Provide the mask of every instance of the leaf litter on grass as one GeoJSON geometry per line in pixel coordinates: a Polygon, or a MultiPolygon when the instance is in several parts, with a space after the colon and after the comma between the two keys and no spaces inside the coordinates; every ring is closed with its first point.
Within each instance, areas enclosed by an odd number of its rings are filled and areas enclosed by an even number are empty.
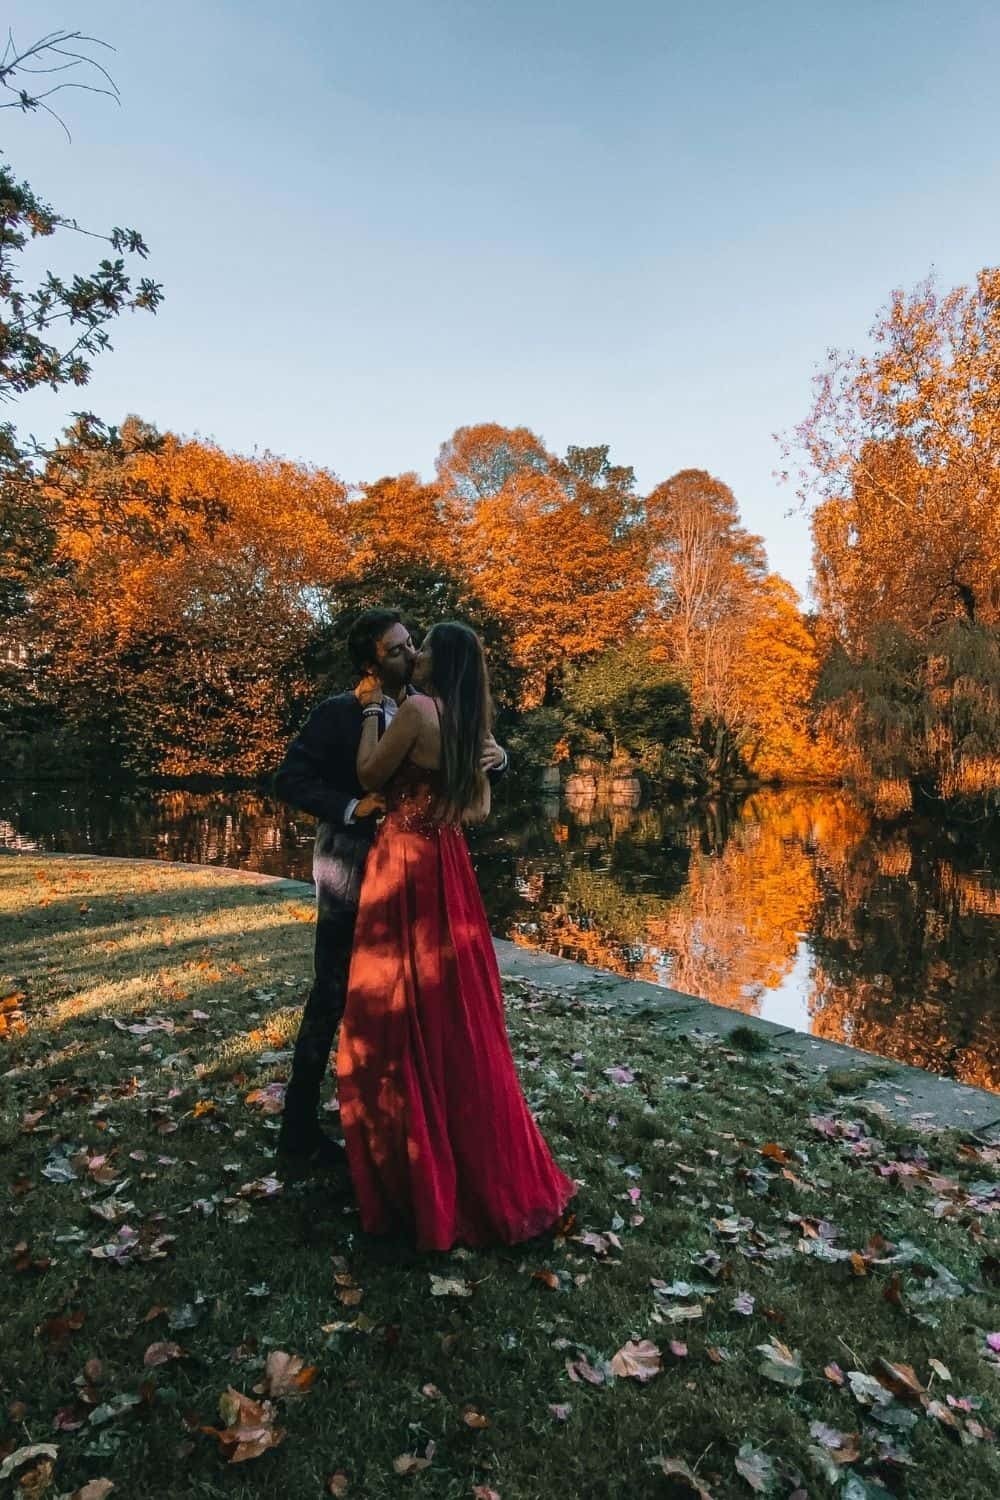
{"type": "MultiPolygon", "coordinates": [[[[732,1053],[715,1039],[651,1038],[641,1026],[528,987],[512,988],[509,1023],[519,1053],[539,1060],[530,1084],[556,1148],[584,1183],[576,1208],[583,1228],[568,1228],[527,1262],[477,1255],[475,1269],[438,1263],[431,1282],[370,1254],[349,1216],[329,1244],[351,1255],[350,1283],[332,1285],[334,1294],[363,1288],[370,1317],[330,1323],[330,1276],[313,1276],[301,1343],[283,1325],[288,1277],[274,1268],[293,1248],[298,1195],[271,1175],[280,1055],[262,1023],[240,1022],[254,1048],[199,1093],[165,1054],[189,1040],[208,1048],[224,1021],[219,1010],[171,1012],[167,1003],[120,1017],[132,1026],[173,1019],[143,1036],[104,1025],[120,1077],[61,1078],[62,1100],[39,1069],[13,1079],[12,1180],[37,1184],[20,1190],[22,1256],[55,1266],[22,1279],[40,1291],[54,1275],[58,1291],[32,1315],[62,1360],[86,1327],[87,1350],[120,1366],[108,1384],[62,1391],[43,1416],[69,1411],[65,1451],[77,1463],[96,1409],[113,1408],[94,1435],[141,1421],[149,1433],[168,1427],[175,1375],[207,1411],[224,1385],[234,1393],[221,1425],[200,1423],[228,1462],[260,1459],[302,1476],[316,1413],[328,1413],[345,1371],[380,1425],[381,1471],[397,1484],[391,1454],[400,1451],[417,1483],[424,1468],[455,1477],[455,1421],[469,1444],[487,1440],[461,1413],[489,1414],[488,1438],[498,1452],[497,1491],[518,1498],[518,1432],[539,1411],[556,1439],[585,1428],[590,1402],[606,1403],[622,1435],[589,1459],[614,1495],[643,1484],[626,1456],[652,1420],[677,1433],[708,1420],[705,1442],[668,1448],[658,1472],[692,1493],[726,1496],[767,1481],[769,1460],[779,1496],[795,1489],[795,1463],[821,1481],[832,1469],[852,1500],[975,1460],[979,1498],[992,1442],[1000,1335],[976,1298],[990,1277],[989,1223],[997,1208],[996,1161],[979,1144],[907,1133],[810,1094],[792,1069],[775,1088],[774,1065],[732,1053]],[[105,1329],[142,1279],[154,1311],[186,1339],[182,1354],[142,1370],[148,1336],[135,1344],[129,1370],[105,1329]],[[465,1381],[461,1404],[419,1397],[432,1431],[393,1441],[401,1379],[411,1391],[465,1381]],[[332,1381],[309,1380],[309,1421],[266,1372],[275,1352],[302,1370],[331,1368],[332,1381]],[[496,1349],[530,1361],[513,1389],[501,1382],[496,1349]],[[112,1256],[89,1257],[97,1232],[77,1238],[97,1207],[112,1256]],[[244,1396],[224,1376],[234,1344],[247,1371],[244,1396]],[[664,1375],[656,1323],[678,1324],[664,1375]],[[167,1395],[126,1406],[144,1375],[167,1395]],[[225,1201],[246,1210],[244,1225],[226,1224],[225,1201]],[[66,1297],[74,1274],[85,1277],[84,1294],[66,1297]]],[[[351,1492],[383,1494],[373,1458],[340,1444],[314,1482],[318,1493],[332,1470],[351,1477],[351,1492]]],[[[224,995],[234,1017],[282,986],[233,974],[224,995]]],[[[122,1493],[139,1484],[123,1447],[115,1450],[122,1493]]]]}

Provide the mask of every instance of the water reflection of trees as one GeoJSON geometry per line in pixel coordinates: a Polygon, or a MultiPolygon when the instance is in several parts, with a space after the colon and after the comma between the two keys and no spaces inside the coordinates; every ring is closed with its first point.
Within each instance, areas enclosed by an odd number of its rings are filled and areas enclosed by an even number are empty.
{"type": "Polygon", "coordinates": [[[984,1087],[1000,1089],[1000,880],[995,873],[995,852],[981,845],[957,848],[936,829],[916,826],[887,835],[875,834],[840,849],[825,848],[820,874],[821,895],[811,942],[815,956],[814,987],[810,1002],[814,1032],[984,1087]]]}
{"type": "Polygon", "coordinates": [[[808,843],[819,815],[801,793],[766,793],[740,804],[707,804],[698,809],[648,808],[634,815],[596,805],[567,815],[560,840],[548,842],[539,857],[536,834],[524,826],[515,876],[529,909],[513,913],[509,927],[525,942],[619,972],[656,980],[744,1011],[757,1009],[762,992],[779,984],[792,965],[817,897],[808,843]]]}
{"type": "Polygon", "coordinates": [[[73,853],[96,853],[228,866],[309,879],[313,822],[254,792],[217,790],[196,792],[174,788],[112,786],[107,789],[75,785],[62,789],[11,782],[0,787],[0,825],[5,845],[73,853]]]}
{"type": "Polygon", "coordinates": [[[632,976],[648,978],[746,1012],[757,1011],[765,994],[786,980],[804,941],[813,958],[807,1003],[815,1033],[986,1086],[1000,1089],[1000,879],[989,876],[998,856],[979,841],[959,847],[934,829],[874,830],[857,802],[835,791],[765,790],[738,804],[703,805],[699,810],[651,809],[633,815],[595,805],[549,819],[510,816],[499,863],[495,843],[481,854],[495,925],[531,945],[632,976]]]}

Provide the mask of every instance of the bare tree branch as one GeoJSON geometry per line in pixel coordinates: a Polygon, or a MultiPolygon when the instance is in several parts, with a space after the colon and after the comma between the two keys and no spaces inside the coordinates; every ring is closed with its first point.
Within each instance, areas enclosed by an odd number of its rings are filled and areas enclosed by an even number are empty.
{"type": "Polygon", "coordinates": [[[71,141],[71,134],[64,119],[44,101],[61,90],[74,89],[102,94],[120,104],[120,92],[112,76],[99,61],[88,53],[65,45],[77,42],[81,47],[94,46],[115,50],[108,43],[81,32],[55,31],[44,36],[22,51],[18,50],[11,30],[0,62],[0,89],[13,97],[0,100],[0,109],[15,108],[26,112],[41,110],[54,118],[71,141]],[[31,77],[64,73],[81,68],[91,68],[104,79],[107,86],[75,80],[60,82],[39,92],[20,86],[23,75],[31,77]],[[53,62],[54,58],[67,59],[62,62],[53,62]]]}

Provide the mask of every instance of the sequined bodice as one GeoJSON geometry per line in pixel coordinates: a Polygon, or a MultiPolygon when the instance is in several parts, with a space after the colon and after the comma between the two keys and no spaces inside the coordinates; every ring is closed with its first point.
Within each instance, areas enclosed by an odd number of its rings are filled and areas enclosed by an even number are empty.
{"type": "Polygon", "coordinates": [[[440,812],[439,802],[441,775],[440,770],[421,767],[408,760],[393,775],[385,788],[388,816],[394,825],[411,831],[430,832],[446,826],[440,812]]]}

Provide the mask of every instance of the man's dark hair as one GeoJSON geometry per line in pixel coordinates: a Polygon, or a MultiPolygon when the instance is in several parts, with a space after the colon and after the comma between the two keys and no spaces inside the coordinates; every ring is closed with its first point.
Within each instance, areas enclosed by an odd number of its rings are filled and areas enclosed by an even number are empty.
{"type": "Polygon", "coordinates": [[[347,645],[352,664],[358,673],[364,673],[376,665],[376,645],[381,636],[394,625],[402,622],[401,611],[394,609],[379,607],[366,610],[359,615],[352,625],[347,638],[347,645]]]}

